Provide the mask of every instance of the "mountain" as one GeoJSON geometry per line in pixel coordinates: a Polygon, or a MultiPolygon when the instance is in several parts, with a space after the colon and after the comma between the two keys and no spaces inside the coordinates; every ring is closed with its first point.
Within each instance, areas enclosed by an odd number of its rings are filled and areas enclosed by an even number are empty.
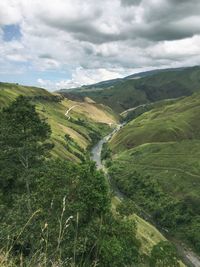
{"type": "Polygon", "coordinates": [[[72,160],[79,161],[83,159],[86,151],[100,136],[105,134],[110,131],[110,125],[117,123],[118,119],[110,108],[100,104],[96,104],[86,98],[86,101],[78,102],[69,100],[58,94],[51,93],[41,88],[23,86],[16,84],[4,83],[0,83],[0,103],[1,107],[6,106],[18,96],[23,95],[27,96],[30,100],[36,104],[37,110],[43,118],[46,118],[51,127],[52,131],[51,139],[55,146],[52,153],[55,156],[72,160]],[[64,114],[68,111],[67,116],[64,114]]]}
{"type": "Polygon", "coordinates": [[[199,242],[200,238],[199,234],[200,198],[200,164],[199,160],[200,156],[200,93],[195,93],[191,96],[169,102],[163,102],[132,120],[119,131],[111,140],[109,146],[113,153],[112,162],[110,169],[110,175],[122,192],[123,192],[142,208],[150,214],[159,227],[163,228],[173,236],[183,240],[191,246],[200,254],[199,242]]]}
{"type": "MultiPolygon", "coordinates": [[[[12,109],[2,109],[1,132],[2,153],[0,160],[1,167],[0,176],[1,218],[0,222],[3,238],[9,232],[11,236],[9,240],[9,252],[4,247],[7,238],[1,239],[0,265],[6,267],[11,266],[18,266],[18,257],[32,265],[51,266],[53,262],[58,263],[56,258],[58,237],[62,242],[58,245],[63,249],[62,257],[59,249],[59,264],[74,253],[74,241],[77,237],[76,261],[80,260],[80,266],[93,266],[93,256],[90,257],[90,251],[99,251],[107,244],[105,248],[105,255],[100,253],[99,258],[100,266],[120,266],[129,259],[130,263],[136,262],[140,267],[149,265],[152,248],[159,246],[160,242],[168,243],[162,234],[154,227],[135,214],[132,214],[128,217],[119,216],[117,209],[121,204],[119,199],[113,197],[112,202],[108,184],[102,172],[98,172],[93,164],[85,154],[85,151],[101,137],[111,130],[110,125],[118,123],[118,118],[111,109],[103,105],[93,103],[89,98],[82,102],[77,102],[64,98],[58,94],[53,94],[41,88],[23,86],[15,84],[0,83],[0,106],[12,109]],[[43,150],[32,150],[31,158],[27,157],[30,143],[31,150],[40,146],[34,146],[35,139],[29,135],[38,136],[31,130],[32,124],[38,123],[37,116],[27,99],[35,105],[40,118],[47,120],[52,130],[51,140],[55,145],[52,153],[53,157],[48,157],[42,160],[33,160],[32,157],[43,150]],[[112,250],[114,257],[110,264],[110,254],[112,250]],[[23,158],[27,158],[28,166],[24,165],[23,158]],[[27,98],[20,98],[14,101],[20,94],[27,98]],[[16,119],[20,126],[17,130],[16,119]],[[42,252],[46,248],[44,259],[42,252]],[[22,106],[25,102],[29,103],[27,106],[22,106]],[[20,142],[16,144],[15,137],[20,142]],[[22,118],[26,118],[24,125],[22,118]],[[62,237],[58,236],[61,230],[62,237]],[[39,254],[34,256],[36,250],[39,254]],[[131,250],[127,250],[128,244],[131,250]]],[[[42,123],[36,130],[42,133],[42,123]]]]}
{"type": "Polygon", "coordinates": [[[149,71],[141,72],[130,75],[123,78],[119,78],[102,81],[94,84],[88,85],[84,85],[80,87],[76,88],[67,89],[63,89],[59,90],[62,92],[78,90],[84,89],[83,90],[98,88],[107,88],[115,85],[118,83],[123,81],[124,80],[136,79],[146,77],[159,73],[169,71],[176,71],[174,70],[180,71],[184,69],[184,68],[171,68],[167,69],[157,69],[149,71]]]}
{"type": "Polygon", "coordinates": [[[160,73],[164,72],[177,71],[181,71],[185,69],[184,67],[180,68],[172,68],[162,69],[158,69],[142,72],[136,73],[125,77],[124,79],[126,80],[131,79],[135,79],[147,77],[160,73]]]}
{"type": "MultiPolygon", "coordinates": [[[[86,154],[95,142],[111,131],[111,126],[117,124],[119,118],[111,109],[102,104],[98,104],[86,97],[81,101],[75,101],[65,98],[59,94],[51,93],[41,88],[23,86],[16,84],[0,83],[0,101],[1,107],[6,107],[20,95],[23,95],[36,105],[36,109],[42,119],[46,119],[52,129],[51,141],[55,146],[52,152],[52,157],[31,168],[23,176],[23,168],[16,165],[15,161],[10,161],[6,158],[5,162],[9,162],[14,169],[13,174],[4,162],[2,157],[1,162],[3,169],[0,181],[1,185],[1,209],[3,216],[1,221],[5,235],[7,227],[15,226],[16,230],[27,228],[20,238],[16,243],[18,247],[23,248],[30,242],[33,251],[33,243],[36,248],[41,247],[41,242],[35,237],[40,237],[40,229],[45,236],[45,231],[51,231],[50,239],[48,240],[50,249],[55,253],[52,240],[57,244],[57,234],[64,225],[67,230],[67,234],[63,235],[62,246],[70,252],[74,247],[74,225],[78,225],[78,238],[81,254],[76,256],[83,260],[82,250],[86,240],[90,239],[88,253],[94,248],[94,238],[102,243],[101,248],[107,243],[105,253],[110,261],[110,255],[107,251],[113,248],[113,254],[116,259],[114,265],[119,261],[123,263],[128,260],[126,256],[122,261],[122,256],[129,252],[128,245],[132,251],[132,255],[137,255],[140,260],[138,267],[148,266],[152,250],[159,247],[163,242],[171,246],[157,229],[138,215],[136,211],[132,211],[128,216],[123,213],[130,212],[128,207],[123,208],[122,215],[118,210],[122,203],[116,196],[111,198],[110,190],[108,190],[108,184],[102,172],[97,172],[94,164],[90,162],[86,154]],[[39,208],[30,218],[26,205],[29,201],[34,209],[39,208]],[[42,213],[32,224],[28,225],[29,221],[35,216],[37,212],[42,213]],[[24,184],[25,179],[30,180],[30,190],[29,194],[24,184]],[[98,206],[108,212],[104,218],[101,212],[97,213],[98,206]],[[20,173],[16,177],[16,168],[20,173]],[[117,254],[121,256],[116,258],[116,246],[117,254]],[[63,163],[60,159],[66,159],[63,163]],[[22,205],[26,208],[21,209],[22,205]],[[102,234],[99,229],[103,230],[102,234]]],[[[0,257],[0,263],[10,261],[3,253],[0,257]]],[[[114,257],[110,265],[108,262],[99,266],[112,266],[114,257]]],[[[181,267],[186,265],[179,261],[181,267]]],[[[172,254],[176,252],[172,246],[172,254]]],[[[131,262],[134,260],[127,254],[131,262]]],[[[30,259],[38,263],[38,259],[30,259]]],[[[165,255],[169,261],[170,255],[165,255]]],[[[88,263],[84,266],[93,266],[88,263]]],[[[13,229],[12,235],[16,236],[13,229]]],[[[119,262],[118,266],[123,266],[119,262]]]]}
{"type": "Polygon", "coordinates": [[[189,96],[194,92],[199,90],[200,86],[200,67],[197,66],[193,67],[174,69],[155,70],[132,75],[122,79],[112,80],[88,86],[84,86],[80,88],[68,90],[61,90],[60,92],[67,97],[77,99],[84,99],[84,97],[88,97],[98,103],[102,103],[112,108],[114,111],[119,113],[142,104],[158,101],[164,99],[175,98],[183,96],[189,96]]]}

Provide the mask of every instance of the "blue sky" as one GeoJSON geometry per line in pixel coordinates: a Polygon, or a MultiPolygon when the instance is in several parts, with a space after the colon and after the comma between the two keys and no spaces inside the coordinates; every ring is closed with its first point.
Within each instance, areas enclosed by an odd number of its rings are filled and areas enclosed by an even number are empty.
{"type": "Polygon", "coordinates": [[[20,26],[17,24],[12,24],[10,25],[5,25],[2,27],[3,31],[3,39],[5,42],[9,42],[15,40],[20,40],[22,35],[21,36],[20,26]]]}
{"type": "MultiPolygon", "coordinates": [[[[49,83],[52,82],[52,85],[56,83],[60,83],[58,82],[65,79],[71,79],[71,76],[68,70],[50,69],[52,70],[41,70],[43,71],[38,70],[32,66],[31,61],[29,62],[23,62],[17,61],[19,62],[12,62],[12,67],[17,70],[13,72],[9,72],[0,73],[0,77],[1,81],[24,84],[29,85],[38,85],[38,79],[40,79],[44,80],[44,84],[45,86],[45,81],[49,81],[49,83]]],[[[16,41],[19,42],[22,37],[20,26],[19,24],[12,24],[10,25],[5,25],[2,27],[3,33],[3,41],[6,45],[6,43],[11,43],[16,41]]]]}
{"type": "MultiPolygon", "coordinates": [[[[36,69],[32,66],[31,61],[29,62],[23,62],[17,61],[19,62],[12,62],[12,67],[17,70],[12,73],[13,72],[1,73],[0,75],[1,81],[24,84],[29,85],[36,85],[38,79],[42,79],[45,81],[50,81],[53,83],[51,84],[57,83],[61,80],[65,79],[69,79],[72,77],[71,76],[67,69],[66,71],[57,69],[46,70],[40,71],[36,69]],[[37,78],[40,77],[42,78],[37,78]]],[[[12,24],[10,25],[3,25],[2,29],[3,31],[3,40],[5,44],[7,43],[11,43],[16,41],[19,42],[22,37],[20,26],[19,24],[12,24]]]]}
{"type": "Polygon", "coordinates": [[[107,0],[97,2],[92,0],[56,0],[52,1],[46,0],[0,0],[0,81],[14,82],[23,84],[41,86],[52,90],[75,87],[82,85],[125,76],[136,72],[159,68],[200,65],[200,1],[196,0],[185,1],[165,0],[107,0]]]}

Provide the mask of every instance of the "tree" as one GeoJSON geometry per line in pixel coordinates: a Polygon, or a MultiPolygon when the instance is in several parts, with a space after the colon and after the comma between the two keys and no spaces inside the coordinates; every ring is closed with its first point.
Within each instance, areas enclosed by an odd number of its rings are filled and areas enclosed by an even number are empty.
{"type": "Polygon", "coordinates": [[[186,229],[186,235],[188,239],[194,247],[197,252],[200,253],[200,230],[199,232],[200,226],[200,217],[198,214],[197,216],[193,216],[195,217],[193,218],[191,223],[186,229]]]}
{"type": "Polygon", "coordinates": [[[151,252],[150,263],[150,267],[179,267],[180,265],[178,261],[178,258],[177,254],[176,249],[172,244],[167,241],[160,241],[159,243],[154,246],[151,252]]]}
{"type": "Polygon", "coordinates": [[[139,253],[140,243],[136,237],[136,233],[137,229],[135,221],[132,219],[122,219],[119,217],[114,217],[110,214],[109,219],[107,216],[105,223],[102,227],[101,231],[101,235],[98,241],[99,250],[99,266],[103,267],[106,266],[114,266],[118,267],[125,266],[134,266],[133,263],[138,263],[139,259],[139,253]]]}
{"type": "Polygon", "coordinates": [[[30,103],[25,96],[20,96],[7,107],[3,109],[0,115],[0,144],[1,148],[0,163],[1,171],[0,180],[0,184],[7,187],[14,187],[16,191],[16,182],[22,183],[22,186],[25,185],[26,191],[28,198],[27,204],[29,212],[31,211],[30,194],[30,189],[29,170],[38,164],[44,157],[46,152],[50,147],[43,142],[49,137],[51,132],[50,127],[44,120],[42,120],[36,111],[35,106],[30,103]]]}
{"type": "Polygon", "coordinates": [[[123,216],[128,216],[133,214],[137,212],[139,212],[138,208],[135,203],[135,202],[129,199],[124,199],[122,202],[121,201],[117,207],[117,212],[123,216]]]}
{"type": "Polygon", "coordinates": [[[8,107],[2,110],[0,118],[0,143],[2,150],[0,157],[0,183],[1,187],[0,198],[0,211],[1,215],[0,226],[0,245],[4,247],[7,239],[9,249],[13,254],[16,261],[25,262],[29,265],[38,265],[38,254],[42,265],[51,266],[53,261],[56,265],[69,266],[93,266],[97,263],[99,267],[112,266],[128,266],[139,261],[139,243],[136,237],[136,224],[132,221],[113,216],[111,209],[111,202],[108,184],[102,172],[97,171],[94,162],[85,162],[81,164],[75,164],[71,162],[57,159],[46,159],[48,148],[46,141],[50,134],[50,129],[47,123],[39,117],[33,105],[24,97],[20,97],[8,107]],[[7,204],[4,197],[12,195],[12,199],[7,204]],[[26,202],[28,209],[24,208],[26,202]]]}

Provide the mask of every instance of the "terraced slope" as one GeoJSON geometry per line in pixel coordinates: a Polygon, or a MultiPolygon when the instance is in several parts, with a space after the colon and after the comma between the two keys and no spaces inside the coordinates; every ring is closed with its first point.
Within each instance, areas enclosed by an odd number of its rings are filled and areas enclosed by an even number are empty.
{"type": "Polygon", "coordinates": [[[18,95],[25,95],[36,104],[37,109],[43,118],[46,118],[51,126],[52,130],[52,134],[51,138],[55,146],[52,152],[54,156],[58,156],[72,160],[80,161],[84,159],[84,155],[87,148],[101,136],[110,131],[110,126],[116,123],[118,119],[109,107],[99,104],[95,104],[90,101],[76,102],[67,99],[58,94],[53,94],[41,88],[29,87],[12,84],[0,83],[0,103],[1,107],[5,106],[15,99],[18,95]],[[69,111],[67,115],[64,114],[72,107],[75,107],[69,111]]]}

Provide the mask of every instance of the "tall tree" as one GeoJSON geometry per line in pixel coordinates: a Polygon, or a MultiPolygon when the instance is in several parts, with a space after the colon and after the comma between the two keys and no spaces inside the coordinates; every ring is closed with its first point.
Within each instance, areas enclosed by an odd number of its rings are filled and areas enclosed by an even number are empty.
{"type": "Polygon", "coordinates": [[[0,118],[0,145],[1,149],[0,162],[1,171],[0,180],[1,185],[6,186],[11,186],[17,182],[16,180],[17,176],[24,185],[25,185],[28,198],[28,203],[27,203],[29,211],[31,211],[30,194],[30,184],[28,171],[40,162],[44,158],[47,146],[43,143],[49,137],[51,132],[49,125],[45,121],[41,119],[36,111],[35,106],[29,102],[27,98],[23,96],[20,96],[7,107],[2,110],[0,118]]]}

